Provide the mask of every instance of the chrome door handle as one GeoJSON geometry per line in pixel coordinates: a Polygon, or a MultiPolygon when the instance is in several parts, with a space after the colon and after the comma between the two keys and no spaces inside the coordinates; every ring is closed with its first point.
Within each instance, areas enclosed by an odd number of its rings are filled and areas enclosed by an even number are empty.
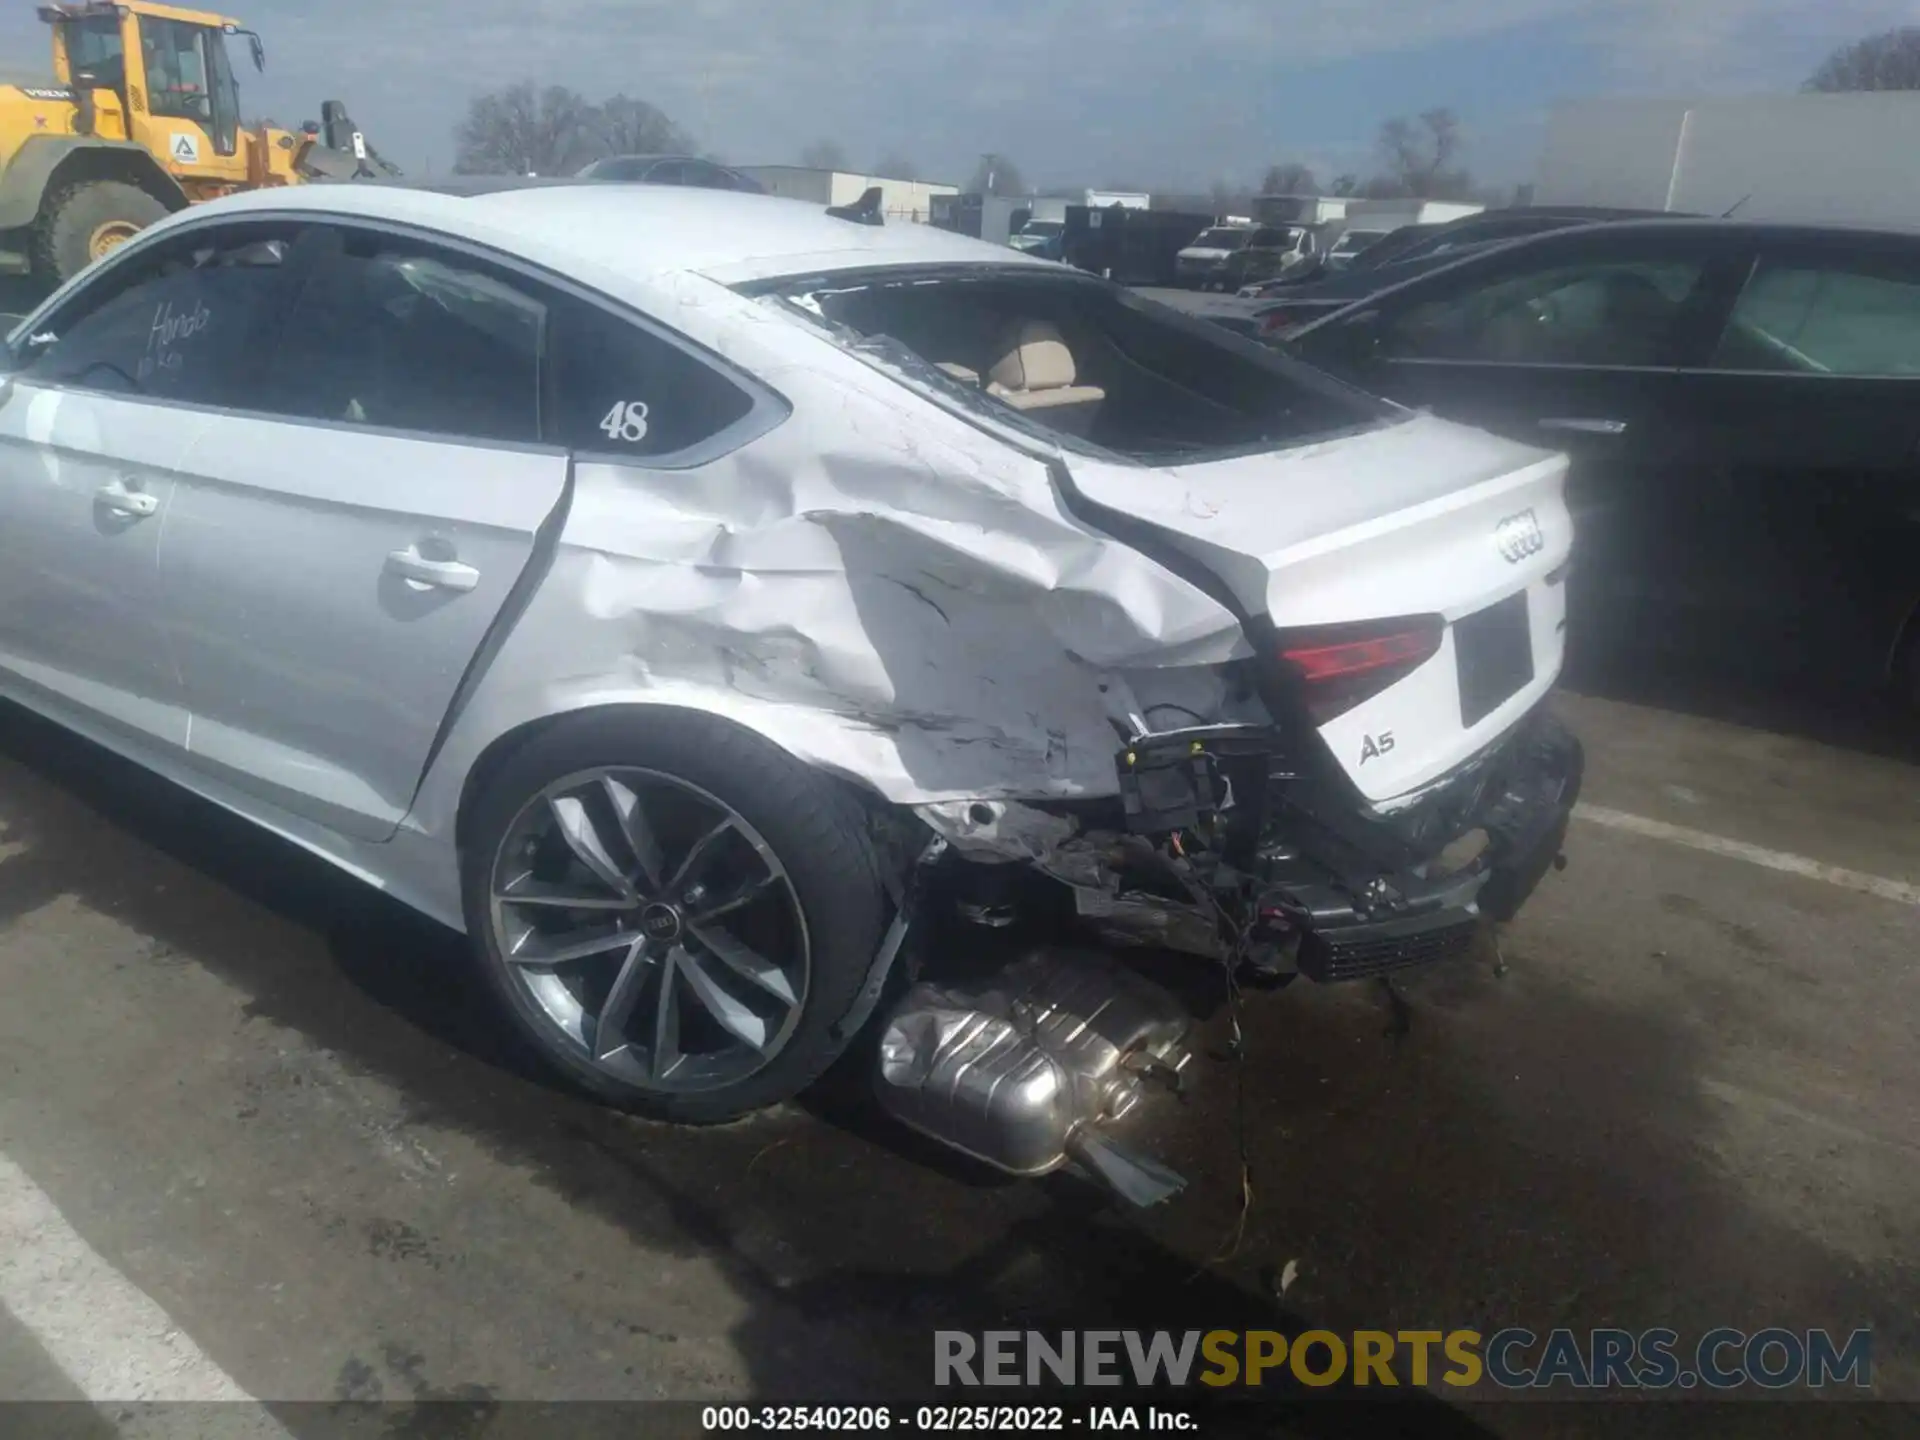
{"type": "Polygon", "coordinates": [[[1575,418],[1546,418],[1539,421],[1539,427],[1546,431],[1609,436],[1619,436],[1625,434],[1628,427],[1625,421],[1613,419],[1575,418]]]}
{"type": "Polygon", "coordinates": [[[479,582],[480,572],[473,567],[454,560],[434,560],[422,556],[416,547],[389,553],[385,568],[390,573],[417,584],[460,592],[473,591],[479,582]]]}
{"type": "Polygon", "coordinates": [[[96,491],[96,503],[112,513],[128,518],[143,518],[152,516],[159,508],[159,497],[135,488],[131,488],[125,479],[116,479],[96,491]]]}

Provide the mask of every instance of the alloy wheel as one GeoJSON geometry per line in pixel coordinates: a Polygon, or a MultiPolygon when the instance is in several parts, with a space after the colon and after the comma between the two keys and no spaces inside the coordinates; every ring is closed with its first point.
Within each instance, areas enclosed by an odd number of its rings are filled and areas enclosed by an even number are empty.
{"type": "Polygon", "coordinates": [[[597,1070],[642,1090],[682,1095],[737,1084],[769,1063],[788,1044],[805,1006],[812,962],[804,912],[787,870],[760,834],[723,800],[675,776],[634,767],[604,767],[573,773],[545,787],[522,808],[500,842],[490,871],[492,936],[511,982],[560,1035],[562,1043],[597,1070]]]}

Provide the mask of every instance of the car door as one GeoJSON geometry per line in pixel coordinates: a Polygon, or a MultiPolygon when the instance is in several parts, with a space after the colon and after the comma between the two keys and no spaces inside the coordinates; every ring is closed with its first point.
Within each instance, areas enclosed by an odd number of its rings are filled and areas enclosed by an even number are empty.
{"type": "Polygon", "coordinates": [[[1920,602],[1920,243],[1909,237],[1834,232],[1816,236],[1802,232],[1767,236],[1723,329],[1682,378],[1685,400],[1722,462],[1711,475],[1710,500],[1695,518],[1700,551],[1720,558],[1698,599],[1702,622],[1737,640],[1724,658],[1770,678],[1856,685],[1884,678],[1896,643],[1920,602]]]}
{"type": "Polygon", "coordinates": [[[235,396],[244,372],[248,338],[279,302],[278,230],[267,225],[235,231],[230,246],[212,247],[203,235],[155,238],[98,271],[19,341],[0,405],[0,665],[38,692],[127,737],[168,748],[185,745],[188,721],[179,677],[156,617],[163,607],[157,562],[183,456],[195,430],[235,396]]]}
{"type": "Polygon", "coordinates": [[[260,345],[244,409],[209,418],[180,459],[160,569],[163,623],[191,713],[190,762],[256,797],[360,839],[389,836],[405,813],[460,684],[527,572],[541,528],[560,506],[569,474],[566,453],[541,442],[542,360],[548,310],[536,287],[484,260],[442,246],[342,225],[317,224],[302,232],[288,259],[297,292],[273,335],[260,345]]]}
{"type": "Polygon", "coordinates": [[[1394,290],[1297,338],[1300,353],[1395,401],[1570,454],[1568,498],[1579,531],[1574,609],[1586,618],[1572,638],[1582,658],[1646,651],[1673,637],[1654,620],[1681,590],[1697,558],[1675,529],[1676,516],[1690,511],[1710,450],[1679,389],[1680,361],[1726,310],[1747,254],[1716,235],[1649,228],[1633,231],[1602,229],[1543,238],[1394,290]]]}

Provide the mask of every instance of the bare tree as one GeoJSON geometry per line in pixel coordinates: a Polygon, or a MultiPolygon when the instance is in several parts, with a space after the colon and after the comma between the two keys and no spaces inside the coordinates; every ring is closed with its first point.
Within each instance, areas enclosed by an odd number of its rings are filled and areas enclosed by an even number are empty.
{"type": "Polygon", "coordinates": [[[1806,91],[1837,92],[1920,89],[1920,27],[1909,26],[1892,29],[1842,47],[1829,56],[1806,82],[1806,91]]]}
{"type": "Polygon", "coordinates": [[[1421,198],[1454,198],[1465,194],[1473,188],[1470,175],[1454,164],[1464,143],[1458,118],[1451,109],[1437,108],[1423,113],[1417,121],[1400,116],[1389,120],[1382,125],[1378,144],[1388,171],[1386,178],[1398,184],[1400,194],[1421,198]]]}
{"type": "Polygon", "coordinates": [[[530,82],[524,82],[474,99],[456,132],[456,173],[568,175],[601,152],[598,140],[599,111],[575,91],[556,85],[539,90],[530,82]]]}
{"type": "Polygon", "coordinates": [[[1317,192],[1318,180],[1312,168],[1299,162],[1286,162],[1269,166],[1261,185],[1261,193],[1268,195],[1310,195],[1317,192]]]}
{"type": "Polygon", "coordinates": [[[1029,193],[1028,188],[1016,164],[1006,156],[995,154],[984,155],[968,187],[969,192],[984,195],[1015,196],[1029,193]]]}
{"type": "Polygon", "coordinates": [[[660,109],[648,102],[618,93],[597,108],[594,138],[604,154],[616,155],[663,154],[689,154],[695,150],[695,142],[660,109]]]}
{"type": "Polygon", "coordinates": [[[916,177],[917,167],[913,161],[898,152],[888,152],[878,160],[873,173],[881,177],[899,180],[908,180],[916,177]]]}
{"type": "Polygon", "coordinates": [[[1337,197],[1356,196],[1362,184],[1358,175],[1349,172],[1337,175],[1330,185],[1330,195],[1337,197]]]}
{"type": "Polygon", "coordinates": [[[841,171],[847,169],[849,163],[845,149],[835,141],[828,139],[820,139],[805,147],[800,154],[800,166],[811,169],[841,171]]]}

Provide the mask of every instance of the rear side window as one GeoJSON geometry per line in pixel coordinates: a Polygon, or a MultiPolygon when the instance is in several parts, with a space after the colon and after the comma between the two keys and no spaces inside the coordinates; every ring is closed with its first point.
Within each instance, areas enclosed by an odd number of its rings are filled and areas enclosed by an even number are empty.
{"type": "Polygon", "coordinates": [[[1710,364],[1716,368],[1877,377],[1920,376],[1920,265],[1903,266],[1844,261],[1822,266],[1762,263],[1741,294],[1710,364]]]}
{"type": "Polygon", "coordinates": [[[1495,277],[1449,296],[1411,306],[1392,320],[1383,347],[1390,358],[1525,364],[1649,366],[1666,362],[1681,314],[1703,275],[1700,263],[1680,260],[1630,260],[1575,263],[1495,277]]]}
{"type": "Polygon", "coordinates": [[[21,379],[46,384],[75,386],[172,402],[223,405],[243,405],[251,368],[248,362],[253,333],[281,296],[285,242],[279,239],[223,245],[202,238],[197,249],[172,245],[129,268],[117,267],[83,289],[26,342],[21,379]]]}
{"type": "Polygon", "coordinates": [[[660,456],[692,448],[734,425],[753,409],[753,397],[704,360],[657,335],[594,306],[568,300],[558,309],[553,340],[552,439],[571,448],[630,457],[660,456]]]}
{"type": "Polygon", "coordinates": [[[536,443],[541,439],[540,363],[546,325],[546,305],[515,284],[450,254],[390,244],[381,237],[316,232],[317,255],[262,376],[259,408],[286,416],[491,441],[536,443]]]}

